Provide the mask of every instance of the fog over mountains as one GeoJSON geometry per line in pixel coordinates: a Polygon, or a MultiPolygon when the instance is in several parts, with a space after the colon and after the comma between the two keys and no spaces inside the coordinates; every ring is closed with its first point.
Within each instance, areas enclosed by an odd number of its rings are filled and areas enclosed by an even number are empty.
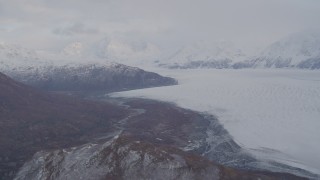
{"type": "Polygon", "coordinates": [[[269,46],[259,54],[256,57],[252,62],[254,62],[254,67],[277,67],[275,68],[290,67],[302,68],[313,69],[320,69],[320,31],[315,31],[311,32],[307,30],[306,32],[302,32],[294,34],[290,36],[275,42],[269,46]]]}
{"type": "MultiPolygon", "coordinates": [[[[95,61],[96,57],[90,61],[84,61],[90,56],[78,56],[79,54],[66,55],[64,52],[57,54],[51,54],[43,52],[38,52],[34,50],[30,50],[13,45],[1,44],[0,47],[0,71],[9,75],[19,81],[41,89],[52,91],[114,91],[160,86],[167,85],[173,85],[177,83],[174,79],[167,77],[163,77],[158,74],[150,72],[147,72],[141,69],[128,66],[122,64],[107,62],[102,59],[99,61],[95,61]]],[[[74,44],[71,48],[76,49],[81,46],[78,44],[74,44]]],[[[75,50],[73,51],[80,52],[75,50]]]]}
{"type": "Polygon", "coordinates": [[[214,68],[218,69],[229,68],[233,68],[237,69],[242,68],[291,68],[314,69],[320,69],[320,31],[313,31],[304,31],[290,35],[275,42],[260,50],[258,50],[252,53],[249,53],[239,47],[237,47],[231,42],[222,41],[218,42],[199,42],[186,45],[171,55],[156,62],[161,66],[169,68],[214,68]]]}
{"type": "MultiPolygon", "coordinates": [[[[292,34],[310,29],[320,29],[319,12],[320,2],[309,0],[305,1],[297,0],[264,0],[260,1],[252,0],[245,0],[240,2],[235,0],[222,1],[214,0],[201,0],[200,2],[177,0],[173,2],[168,0],[161,1],[155,0],[142,0],[134,1],[127,0],[111,1],[96,0],[92,1],[84,0],[69,0],[62,2],[43,0],[30,0],[26,5],[17,0],[9,1],[0,1],[1,12],[0,17],[0,41],[9,44],[17,44],[25,48],[53,52],[64,52],[70,55],[79,55],[88,51],[93,51],[101,57],[120,60],[136,59],[140,63],[146,59],[151,61],[163,59],[162,55],[170,57],[183,48],[193,47],[200,42],[210,42],[200,46],[203,52],[207,49],[215,49],[216,42],[227,42],[228,46],[249,56],[253,55],[256,49],[263,49],[275,42],[292,34]]],[[[211,53],[204,53],[203,57],[216,55],[211,53]]]]}
{"type": "MultiPolygon", "coordinates": [[[[84,0],[68,0],[64,2],[54,2],[46,0],[30,0],[27,5],[17,0],[9,1],[0,1],[1,12],[0,17],[0,44],[14,44],[27,49],[36,50],[36,54],[41,54],[41,60],[49,58],[56,61],[74,60],[88,62],[97,60],[110,61],[133,66],[159,66],[173,68],[232,68],[255,67],[293,67],[313,69],[318,69],[319,44],[320,14],[319,15],[320,2],[309,0],[305,1],[297,0],[263,0],[259,2],[255,0],[245,0],[240,2],[235,0],[222,1],[214,0],[201,0],[200,2],[177,0],[173,2],[168,0],[161,1],[155,0],[139,0],[134,2],[129,0],[109,1],[96,0],[92,1],[84,0]]],[[[23,55],[25,59],[40,58],[32,52],[23,55]]]]}
{"type": "Polygon", "coordinates": [[[0,0],[0,179],[178,179],[320,179],[319,161],[320,90],[320,0],[198,0],[59,0],[0,0]]]}
{"type": "Polygon", "coordinates": [[[199,41],[181,46],[170,53],[163,50],[155,44],[143,40],[137,41],[130,41],[122,39],[111,39],[105,38],[90,44],[83,42],[74,42],[67,45],[59,52],[42,51],[33,49],[28,49],[20,45],[15,45],[4,43],[0,43],[0,62],[4,71],[6,68],[29,65],[64,65],[68,64],[109,63],[116,62],[128,65],[141,67],[150,66],[158,66],[168,68],[214,68],[218,69],[227,68],[289,68],[320,69],[320,35],[319,31],[314,30],[312,31],[304,31],[296,33],[281,39],[260,50],[249,53],[231,42],[225,41],[199,41]]]}

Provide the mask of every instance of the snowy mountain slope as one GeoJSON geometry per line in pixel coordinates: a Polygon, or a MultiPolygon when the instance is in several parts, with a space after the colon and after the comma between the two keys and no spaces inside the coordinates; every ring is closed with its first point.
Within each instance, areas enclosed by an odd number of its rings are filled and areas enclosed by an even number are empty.
{"type": "Polygon", "coordinates": [[[27,49],[22,47],[18,45],[5,43],[0,43],[0,63],[4,61],[9,58],[12,63],[19,63],[11,65],[25,65],[29,63],[52,63],[62,65],[72,62],[77,63],[81,62],[82,63],[89,61],[94,62],[113,62],[124,63],[128,65],[132,65],[136,66],[140,64],[149,63],[156,59],[160,56],[160,49],[154,44],[146,41],[140,40],[126,40],[122,38],[114,38],[112,39],[107,38],[91,43],[87,43],[79,41],[72,42],[68,44],[58,52],[54,52],[34,50],[27,49]]]}
{"type": "Polygon", "coordinates": [[[296,67],[294,68],[316,69],[320,69],[320,32],[314,31],[312,32],[308,31],[306,32],[302,32],[294,34],[288,37],[278,41],[272,44],[259,54],[250,61],[248,62],[254,67],[279,68],[289,68],[296,67]]]}
{"type": "Polygon", "coordinates": [[[42,63],[36,51],[23,48],[17,45],[15,45],[4,43],[0,43],[0,68],[3,69],[16,67],[21,66],[27,66],[31,64],[40,64],[42,63]]]}
{"type": "Polygon", "coordinates": [[[166,60],[159,62],[160,66],[164,67],[175,68],[228,68],[235,62],[243,61],[247,56],[242,51],[234,46],[233,43],[224,41],[218,42],[208,42],[200,41],[183,47],[176,52],[172,55],[166,60]]]}
{"type": "Polygon", "coordinates": [[[307,59],[307,60],[300,62],[297,66],[298,68],[307,69],[320,69],[320,54],[319,56],[307,59]]]}
{"type": "Polygon", "coordinates": [[[241,68],[289,68],[320,69],[320,31],[304,31],[297,33],[273,43],[262,51],[258,52],[254,56],[237,47],[231,42],[222,41],[212,42],[199,41],[185,45],[179,49],[174,53],[170,53],[153,43],[139,39],[113,38],[107,38],[90,43],[76,41],[66,45],[59,53],[53,53],[29,50],[16,46],[9,45],[4,43],[0,43],[0,65],[17,68],[17,65],[37,64],[54,65],[65,65],[71,62],[76,64],[88,62],[95,63],[116,62],[132,66],[145,67],[152,67],[158,66],[168,68],[180,68],[184,69],[201,68],[213,68],[217,69],[228,68],[240,69],[241,68]],[[3,63],[9,58],[11,62],[3,63]]]}
{"type": "Polygon", "coordinates": [[[44,52],[37,52],[10,45],[1,45],[0,54],[0,71],[21,82],[40,88],[47,90],[59,90],[66,91],[70,90],[75,91],[90,91],[94,90],[99,91],[116,91],[141,88],[176,84],[175,80],[171,78],[161,76],[155,73],[145,71],[141,69],[128,66],[116,63],[106,62],[100,59],[86,60],[87,55],[80,58],[82,45],[77,43],[70,46],[68,50],[69,55],[63,54],[51,54],[44,52]]]}
{"type": "Polygon", "coordinates": [[[84,47],[83,43],[79,42],[75,42],[70,44],[69,44],[64,48],[62,52],[63,52],[63,54],[71,56],[82,56],[84,52],[85,47],[84,47]]]}
{"type": "Polygon", "coordinates": [[[111,59],[117,62],[127,64],[127,65],[138,66],[148,64],[152,64],[154,60],[161,56],[161,52],[159,48],[154,44],[146,41],[140,40],[125,40],[120,38],[118,39],[110,39],[106,38],[99,41],[93,45],[94,49],[92,53],[98,58],[107,59],[111,59]]]}
{"type": "Polygon", "coordinates": [[[270,45],[262,51],[254,53],[256,55],[249,55],[248,53],[244,53],[241,49],[237,48],[230,42],[199,42],[185,46],[172,55],[162,60],[158,63],[159,66],[169,68],[180,68],[184,69],[203,68],[216,68],[214,69],[231,68],[237,69],[244,68],[291,68],[314,69],[320,69],[320,31],[309,30],[293,34],[285,38],[281,39],[270,45]]]}
{"type": "Polygon", "coordinates": [[[76,63],[83,62],[82,59],[77,58],[69,56],[64,53],[53,53],[45,51],[41,51],[29,49],[23,47],[15,44],[1,43],[0,46],[0,70],[5,71],[9,71],[13,70],[17,71],[30,68],[32,67],[49,66],[66,65],[72,63],[76,63]]]}
{"type": "MultiPolygon", "coordinates": [[[[62,49],[60,53],[52,54],[51,52],[51,58],[66,59],[78,62],[81,61],[81,62],[90,61],[94,63],[97,62],[114,62],[124,64],[131,66],[138,66],[153,65],[155,60],[162,56],[161,51],[158,46],[152,43],[146,41],[140,40],[127,40],[120,38],[104,38],[104,39],[89,43],[78,41],[72,42],[68,44],[62,49]]],[[[48,51],[43,54],[44,57],[48,57],[48,51]]]]}

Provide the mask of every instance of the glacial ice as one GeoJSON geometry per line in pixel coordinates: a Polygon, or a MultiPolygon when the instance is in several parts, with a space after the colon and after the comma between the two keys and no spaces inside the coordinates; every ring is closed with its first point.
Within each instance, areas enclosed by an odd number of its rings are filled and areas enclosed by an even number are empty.
{"type": "Polygon", "coordinates": [[[311,171],[320,174],[320,168],[320,71],[276,69],[272,69],[214,70],[197,69],[193,70],[181,70],[151,69],[156,72],[175,78],[179,81],[179,85],[153,88],[114,93],[110,96],[119,97],[135,97],[146,98],[176,103],[179,106],[185,108],[216,115],[237,143],[259,157],[264,160],[272,160],[311,171]]]}

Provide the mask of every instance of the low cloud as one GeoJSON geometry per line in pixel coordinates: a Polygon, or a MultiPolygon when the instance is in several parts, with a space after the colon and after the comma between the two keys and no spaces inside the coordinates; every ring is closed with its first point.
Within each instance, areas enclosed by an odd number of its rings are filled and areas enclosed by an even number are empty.
{"type": "Polygon", "coordinates": [[[99,32],[99,30],[98,29],[90,28],[86,27],[83,23],[75,23],[68,26],[60,28],[57,28],[53,30],[53,33],[57,35],[68,36],[87,34],[87,35],[94,34],[98,34],[99,32]]]}
{"type": "Polygon", "coordinates": [[[208,0],[133,0],[34,0],[0,0],[0,40],[31,45],[33,49],[53,46],[58,49],[63,47],[71,41],[92,42],[107,37],[112,38],[120,36],[130,39],[134,37],[156,44],[162,48],[172,49],[199,40],[215,41],[224,40],[233,42],[240,47],[264,47],[275,41],[288,35],[309,28],[320,28],[320,0],[208,0]]]}

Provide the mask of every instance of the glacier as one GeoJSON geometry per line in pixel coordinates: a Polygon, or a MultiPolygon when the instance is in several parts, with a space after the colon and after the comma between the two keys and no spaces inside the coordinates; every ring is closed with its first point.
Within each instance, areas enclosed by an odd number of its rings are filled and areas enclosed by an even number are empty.
{"type": "Polygon", "coordinates": [[[175,78],[179,81],[179,85],[173,86],[152,88],[115,93],[110,94],[110,96],[117,97],[135,97],[152,99],[174,103],[181,107],[211,114],[217,116],[222,124],[238,144],[252,153],[262,160],[269,161],[274,161],[292,166],[301,168],[315,173],[320,174],[320,138],[319,134],[320,124],[320,72],[307,70],[271,69],[244,69],[240,70],[224,69],[219,70],[215,69],[172,70],[166,69],[152,68],[153,71],[175,78]]]}

